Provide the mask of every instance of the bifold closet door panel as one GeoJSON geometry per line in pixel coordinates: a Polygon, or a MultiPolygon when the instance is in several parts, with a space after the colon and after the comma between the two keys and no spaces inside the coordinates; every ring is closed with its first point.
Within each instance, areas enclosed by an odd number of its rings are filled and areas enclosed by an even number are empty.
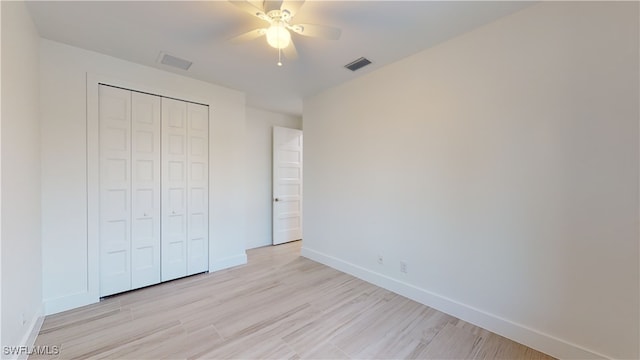
{"type": "Polygon", "coordinates": [[[188,197],[187,256],[187,275],[208,271],[208,128],[208,106],[191,103],[187,103],[188,131],[188,197]]]}
{"type": "Polygon", "coordinates": [[[167,281],[187,275],[187,139],[187,102],[164,98],[162,98],[162,210],[162,242],[161,255],[162,259],[161,274],[162,281],[167,281]]]}
{"type": "Polygon", "coordinates": [[[132,221],[132,244],[131,248],[132,276],[132,289],[159,283],[161,279],[161,188],[160,138],[161,128],[161,97],[137,92],[132,92],[132,221]]]}
{"type": "Polygon", "coordinates": [[[100,267],[100,296],[106,296],[131,289],[131,146],[131,91],[104,86],[99,86],[99,169],[100,173],[99,188],[99,235],[100,267]]]}
{"type": "Polygon", "coordinates": [[[108,86],[99,85],[99,197],[100,296],[106,296],[178,278],[208,270],[208,152],[209,110],[206,106],[108,86]]]}

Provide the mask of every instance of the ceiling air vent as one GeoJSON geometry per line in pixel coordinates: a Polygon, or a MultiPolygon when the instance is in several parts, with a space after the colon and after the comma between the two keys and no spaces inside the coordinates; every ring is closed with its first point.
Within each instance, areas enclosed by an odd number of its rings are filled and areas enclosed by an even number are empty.
{"type": "Polygon", "coordinates": [[[371,61],[363,57],[360,57],[360,58],[344,66],[351,71],[355,71],[359,69],[372,63],[371,61]]]}
{"type": "Polygon", "coordinates": [[[181,69],[185,71],[189,69],[193,62],[183,59],[167,54],[161,51],[157,61],[157,62],[169,66],[181,69]]]}

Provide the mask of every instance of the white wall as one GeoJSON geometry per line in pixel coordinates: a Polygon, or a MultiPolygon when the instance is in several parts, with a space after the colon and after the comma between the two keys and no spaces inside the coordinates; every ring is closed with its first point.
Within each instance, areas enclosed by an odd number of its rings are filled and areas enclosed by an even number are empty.
{"type": "MultiPolygon", "coordinates": [[[[0,347],[5,343],[2,340],[2,318],[3,320],[2,311],[2,246],[2,223],[1,219],[2,197],[2,193],[1,189],[2,183],[2,165],[1,146],[2,120],[2,86],[0,86],[0,347]]],[[[2,46],[0,46],[0,84],[2,77],[2,46]]],[[[2,5],[0,2],[0,39],[2,32],[2,5]]],[[[1,38],[0,41],[1,44],[1,38]]]]}
{"type": "Polygon", "coordinates": [[[304,101],[305,149],[304,255],[344,270],[554,355],[568,358],[601,355],[616,358],[639,358],[639,286],[638,123],[639,115],[638,2],[541,3],[304,101]],[[399,272],[399,261],[408,262],[408,275],[399,272]],[[384,265],[377,264],[377,254],[384,255],[384,265]]]}
{"type": "Polygon", "coordinates": [[[87,74],[116,79],[149,89],[157,89],[159,94],[186,94],[188,98],[205,99],[211,104],[212,117],[210,147],[211,176],[210,209],[210,271],[246,262],[245,245],[245,94],[240,92],[62,44],[47,40],[41,40],[42,163],[43,265],[44,279],[43,294],[48,314],[96,300],[87,286],[93,276],[87,255],[87,74]]]}
{"type": "Polygon", "coordinates": [[[39,93],[38,77],[39,73],[39,35],[23,2],[2,2],[2,32],[2,62],[1,74],[2,80],[1,139],[1,182],[2,204],[1,232],[2,276],[1,280],[2,292],[1,309],[2,319],[1,346],[17,346],[26,345],[29,336],[42,314],[42,289],[40,195],[40,150],[39,93]]]}
{"type": "Polygon", "coordinates": [[[268,245],[272,244],[272,136],[274,126],[298,129],[302,129],[302,121],[301,117],[283,114],[252,108],[246,108],[246,122],[247,140],[246,147],[247,169],[247,188],[246,207],[247,211],[246,234],[246,245],[247,249],[268,245]]]}

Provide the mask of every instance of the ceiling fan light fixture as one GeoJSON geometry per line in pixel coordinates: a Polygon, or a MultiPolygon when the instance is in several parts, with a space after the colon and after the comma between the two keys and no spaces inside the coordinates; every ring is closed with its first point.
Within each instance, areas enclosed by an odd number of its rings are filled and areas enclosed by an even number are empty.
{"type": "Polygon", "coordinates": [[[274,22],[266,31],[266,36],[268,44],[272,47],[278,49],[283,49],[290,45],[291,40],[291,36],[290,32],[286,28],[284,23],[280,21],[281,22],[274,22]]]}

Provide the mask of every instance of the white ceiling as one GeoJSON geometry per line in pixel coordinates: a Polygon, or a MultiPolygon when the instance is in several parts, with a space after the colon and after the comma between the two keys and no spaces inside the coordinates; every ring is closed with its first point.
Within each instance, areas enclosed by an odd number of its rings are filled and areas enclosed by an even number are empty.
{"type": "Polygon", "coordinates": [[[299,55],[297,60],[290,61],[285,59],[283,68],[276,66],[278,52],[267,45],[264,37],[241,44],[231,44],[226,40],[243,32],[266,25],[263,21],[248,14],[226,1],[98,1],[30,2],[28,5],[41,37],[191,77],[246,92],[248,106],[301,116],[303,98],[350,80],[528,6],[531,2],[505,1],[501,2],[409,1],[317,1],[307,0],[291,23],[322,24],[342,28],[342,37],[336,41],[325,40],[292,35],[299,55]],[[186,71],[171,68],[156,62],[161,51],[192,61],[192,67],[186,71]],[[342,66],[362,56],[369,59],[374,63],[354,73],[342,66]]]}

